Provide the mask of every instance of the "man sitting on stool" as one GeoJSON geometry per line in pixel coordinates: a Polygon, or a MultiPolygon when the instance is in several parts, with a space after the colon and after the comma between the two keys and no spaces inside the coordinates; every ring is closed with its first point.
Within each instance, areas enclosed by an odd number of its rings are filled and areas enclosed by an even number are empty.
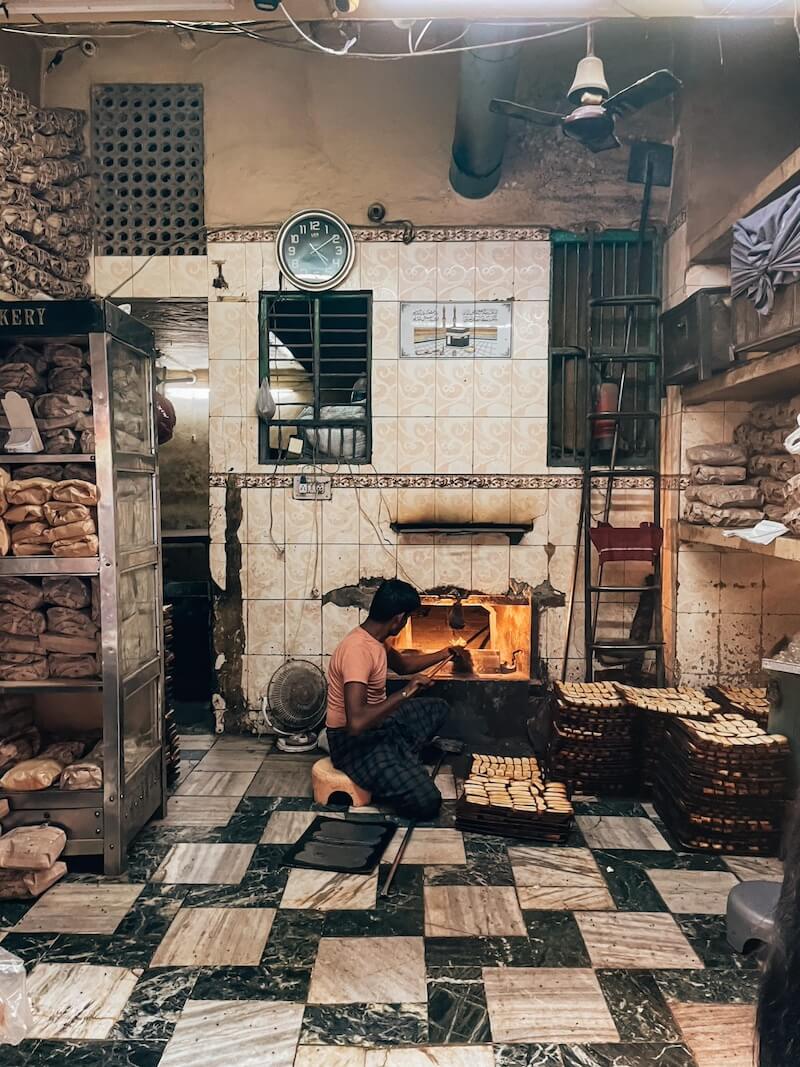
{"type": "Polygon", "coordinates": [[[450,647],[430,653],[401,652],[386,645],[387,639],[400,633],[412,613],[420,609],[421,601],[414,587],[402,581],[394,579],[384,581],[375,593],[367,619],[345,637],[333,653],[328,672],[327,735],[332,763],[379,800],[388,801],[400,815],[416,821],[428,821],[437,815],[442,797],[422,764],[420,752],[425,743],[437,734],[447,718],[450,706],[443,700],[426,697],[410,700],[435,682],[419,672],[451,657],[450,647]],[[400,675],[413,675],[400,691],[386,697],[387,664],[400,675]]]}

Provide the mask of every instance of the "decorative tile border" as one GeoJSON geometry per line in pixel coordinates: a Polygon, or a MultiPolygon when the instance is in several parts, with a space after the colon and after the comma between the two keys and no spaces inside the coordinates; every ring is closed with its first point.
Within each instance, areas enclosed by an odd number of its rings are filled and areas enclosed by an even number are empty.
{"type": "Polygon", "coordinates": [[[684,205],[673,217],[669,219],[666,229],[666,236],[669,237],[682,225],[687,222],[687,207],[684,205]]]}
{"type": "MultiPolygon", "coordinates": [[[[464,489],[580,489],[583,481],[581,474],[492,475],[381,474],[377,473],[349,474],[330,474],[333,488],[464,489]]],[[[303,471],[299,464],[297,472],[254,474],[233,473],[234,484],[241,488],[291,488],[293,477],[303,471]]],[[[616,488],[623,489],[652,488],[652,478],[637,476],[622,476],[615,481],[616,488]]],[[[208,484],[213,488],[224,488],[230,475],[225,473],[211,473],[208,484]]],[[[601,488],[607,483],[605,478],[594,480],[594,488],[601,488]]]]}
{"type": "MultiPolygon", "coordinates": [[[[414,227],[414,240],[422,243],[487,241],[491,242],[510,241],[550,241],[550,229],[546,227],[527,226],[517,227],[427,227],[414,227]]],[[[279,229],[278,225],[236,229],[209,229],[208,238],[211,243],[250,243],[275,241],[279,229]]],[[[356,242],[403,242],[407,232],[403,227],[388,226],[382,227],[357,227],[351,227],[356,242]]]]}

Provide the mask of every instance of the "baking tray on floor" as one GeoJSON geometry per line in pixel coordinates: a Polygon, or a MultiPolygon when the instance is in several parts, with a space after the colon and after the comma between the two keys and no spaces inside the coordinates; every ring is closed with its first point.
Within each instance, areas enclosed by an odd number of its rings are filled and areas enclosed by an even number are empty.
{"type": "Polygon", "coordinates": [[[284,865],[301,868],[333,871],[338,873],[365,874],[371,873],[379,863],[387,846],[397,829],[397,824],[388,820],[340,819],[321,814],[316,817],[302,835],[285,853],[283,859],[284,865]]]}

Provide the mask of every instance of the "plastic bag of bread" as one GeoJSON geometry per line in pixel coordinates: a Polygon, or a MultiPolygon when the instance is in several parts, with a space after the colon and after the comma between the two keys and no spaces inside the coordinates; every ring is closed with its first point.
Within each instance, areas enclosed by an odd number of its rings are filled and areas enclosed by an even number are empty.
{"type": "Polygon", "coordinates": [[[781,521],[785,524],[791,533],[795,535],[800,535],[800,508],[793,508],[787,511],[786,511],[781,521]]]}
{"type": "Polygon", "coordinates": [[[66,844],[66,834],[61,828],[47,825],[23,826],[11,830],[0,838],[0,870],[49,870],[60,857],[66,844]]]}
{"type": "Polygon", "coordinates": [[[68,343],[53,343],[44,346],[44,353],[54,367],[83,366],[87,362],[88,354],[81,347],[68,343]]]}
{"type": "Polygon", "coordinates": [[[89,517],[82,520],[69,523],[65,525],[48,528],[42,535],[42,540],[49,543],[57,541],[71,541],[78,540],[96,533],[95,522],[89,517]]]}
{"type": "Polygon", "coordinates": [[[97,658],[93,655],[71,655],[60,653],[49,653],[48,658],[50,677],[55,678],[91,678],[98,676],[99,670],[97,658]]]}
{"type": "MultiPolygon", "coordinates": [[[[36,639],[30,638],[26,639],[8,638],[8,640],[19,641],[25,640],[34,642],[36,646],[36,651],[57,652],[73,656],[88,654],[93,655],[97,653],[99,645],[99,638],[89,638],[49,633],[45,633],[36,639]]],[[[0,634],[0,643],[3,638],[0,634]]]]}
{"type": "Polygon", "coordinates": [[[34,404],[34,412],[37,418],[49,419],[67,416],[84,414],[92,410],[92,400],[86,396],[77,396],[68,394],[50,393],[37,398],[34,404]]]}
{"type": "Polygon", "coordinates": [[[0,612],[0,626],[3,632],[18,635],[37,636],[46,630],[46,620],[44,614],[38,610],[23,608],[16,604],[6,603],[0,612]]]}
{"type": "Polygon", "coordinates": [[[763,510],[742,507],[728,508],[717,508],[697,502],[689,502],[684,517],[689,523],[725,528],[748,528],[754,526],[764,518],[763,510]]]}
{"type": "Polygon", "coordinates": [[[49,479],[41,477],[33,477],[24,479],[8,481],[4,491],[8,505],[25,504],[43,504],[51,498],[53,490],[57,484],[49,479]]]}
{"type": "Polygon", "coordinates": [[[44,600],[42,587],[38,581],[20,577],[5,576],[0,578],[0,601],[13,604],[23,609],[30,610],[40,608],[44,600]]]}
{"type": "Polygon", "coordinates": [[[77,395],[91,392],[91,380],[89,370],[85,367],[67,366],[69,367],[56,367],[49,373],[47,385],[50,392],[77,395]]]}
{"type": "Polygon", "coordinates": [[[728,466],[696,465],[691,468],[691,481],[696,485],[717,484],[732,484],[744,482],[747,476],[747,469],[743,466],[728,466]]]}
{"type": "Polygon", "coordinates": [[[97,556],[99,551],[99,542],[97,536],[90,535],[79,539],[55,541],[52,545],[52,554],[57,557],[76,558],[84,558],[97,556]]]}
{"type": "Polygon", "coordinates": [[[738,507],[762,507],[764,503],[763,495],[757,486],[744,484],[736,485],[711,485],[689,486],[686,491],[686,499],[690,501],[697,501],[715,508],[738,507]]]}
{"type": "Polygon", "coordinates": [[[0,788],[10,791],[36,791],[49,788],[58,780],[63,769],[63,764],[55,760],[38,757],[17,763],[5,772],[0,779],[0,788]]]}
{"type": "Polygon", "coordinates": [[[30,726],[17,735],[0,740],[0,770],[6,770],[9,766],[21,761],[30,759],[38,755],[41,748],[41,738],[38,729],[34,726],[30,726]]]}
{"type": "Polygon", "coordinates": [[[96,481],[96,473],[92,465],[84,463],[68,463],[63,467],[62,480],[73,481],[85,481],[93,485],[96,481]]]}
{"type": "Polygon", "coordinates": [[[98,499],[98,494],[96,485],[90,481],[73,479],[61,482],[54,487],[51,495],[53,500],[64,502],[82,504],[88,506],[96,506],[98,499]]]}
{"type": "Polygon", "coordinates": [[[0,518],[0,557],[8,555],[11,547],[10,531],[3,518],[0,518]]]}
{"type": "Polygon", "coordinates": [[[25,899],[39,896],[67,874],[67,865],[63,862],[58,860],[49,870],[21,872],[0,871],[0,899],[25,899]]]}
{"type": "Polygon", "coordinates": [[[19,542],[21,543],[11,545],[12,555],[20,557],[30,557],[50,555],[52,554],[50,546],[42,542],[19,542]]]}
{"type": "Polygon", "coordinates": [[[784,402],[773,402],[756,404],[752,408],[749,415],[749,421],[758,428],[766,430],[775,429],[789,429],[797,425],[797,418],[800,413],[800,403],[797,399],[784,402]]]}
{"type": "Polygon", "coordinates": [[[41,638],[33,637],[17,636],[0,633],[0,652],[6,652],[26,654],[40,654],[43,650],[39,643],[41,638]]]}
{"type": "Polygon", "coordinates": [[[42,594],[44,601],[50,604],[75,609],[87,607],[91,604],[91,583],[74,575],[69,577],[43,577],[41,587],[42,594]]]}
{"type": "Polygon", "coordinates": [[[56,501],[51,501],[42,506],[42,513],[45,520],[52,526],[62,526],[91,519],[91,513],[85,505],[56,501]]]}
{"type": "Polygon", "coordinates": [[[766,478],[760,478],[755,482],[763,495],[766,503],[775,505],[782,504],[786,501],[787,487],[789,483],[785,483],[776,479],[766,478]]]}
{"type": "Polygon", "coordinates": [[[49,524],[43,520],[15,524],[11,526],[10,530],[11,542],[12,546],[24,543],[47,544],[47,540],[43,535],[50,530],[49,524]]]}
{"type": "Polygon", "coordinates": [[[50,632],[64,634],[71,636],[95,637],[98,631],[98,624],[93,620],[88,612],[64,607],[56,606],[47,609],[47,628],[50,632]]]}
{"type": "Polygon", "coordinates": [[[686,450],[686,457],[690,465],[715,466],[719,467],[732,466],[739,466],[745,463],[747,458],[744,449],[739,445],[732,443],[719,443],[694,446],[686,450]]]}
{"type": "Polygon", "coordinates": [[[750,458],[748,465],[751,475],[758,477],[762,476],[777,480],[787,481],[796,474],[800,473],[800,455],[791,455],[787,453],[783,455],[755,455],[750,458]]]}
{"type": "Polygon", "coordinates": [[[49,669],[46,657],[42,656],[26,655],[10,653],[1,653],[0,658],[0,681],[37,681],[46,680],[49,676],[49,669]]]}
{"type": "Polygon", "coordinates": [[[86,740],[76,739],[66,739],[52,742],[39,752],[39,758],[53,759],[65,766],[84,755],[88,747],[86,740]]]}
{"type": "Polygon", "coordinates": [[[11,390],[15,391],[27,397],[32,397],[45,392],[46,384],[43,375],[37,372],[30,364],[22,362],[8,363],[0,365],[0,392],[5,392],[11,390]]]}
{"type": "Polygon", "coordinates": [[[78,437],[72,429],[68,428],[64,428],[51,432],[42,434],[45,452],[49,454],[60,455],[72,453],[76,450],[76,446],[78,442],[78,437]]]}
{"type": "Polygon", "coordinates": [[[90,751],[82,761],[71,764],[63,770],[60,781],[60,788],[65,790],[88,789],[97,789],[103,786],[103,745],[102,740],[90,751]]]}
{"type": "Polygon", "coordinates": [[[6,353],[6,358],[9,362],[18,363],[27,363],[32,367],[40,374],[44,373],[48,368],[51,363],[46,351],[42,351],[29,345],[23,343],[19,343],[12,346],[6,353]]]}
{"type": "Polygon", "coordinates": [[[6,523],[13,524],[24,523],[44,520],[44,511],[42,505],[30,504],[20,504],[8,507],[4,515],[6,523]]]}
{"type": "Polygon", "coordinates": [[[785,504],[765,504],[764,509],[765,516],[768,520],[783,522],[786,511],[787,505],[785,504]]]}
{"type": "Polygon", "coordinates": [[[94,430],[85,430],[80,433],[80,451],[85,454],[94,454],[96,450],[96,439],[94,430]]]}

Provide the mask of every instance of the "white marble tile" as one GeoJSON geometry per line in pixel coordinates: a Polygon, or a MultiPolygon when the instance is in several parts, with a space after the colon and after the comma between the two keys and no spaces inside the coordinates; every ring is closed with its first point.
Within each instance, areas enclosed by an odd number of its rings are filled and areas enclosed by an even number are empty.
{"type": "Polygon", "coordinates": [[[660,913],[576,912],[575,917],[586,945],[592,964],[596,968],[663,969],[702,969],[703,965],[671,915],[660,913]]]}
{"type": "Polygon", "coordinates": [[[758,857],[735,857],[731,856],[722,860],[726,865],[740,881],[757,880],[766,880],[783,881],[784,869],[782,861],[776,858],[758,857]]]}
{"type": "Polygon", "coordinates": [[[618,1033],[596,976],[590,969],[555,968],[483,968],[483,977],[493,1042],[566,1044],[611,1043],[619,1041],[618,1033]]]}
{"type": "Polygon", "coordinates": [[[262,1002],[254,1001],[190,1001],[186,1003],[158,1067],[213,1067],[225,1064],[234,1064],[238,1067],[292,1067],[296,1047],[300,1032],[304,1008],[302,1004],[277,1001],[262,1002]]]}
{"type": "Polygon", "coordinates": [[[247,791],[247,796],[278,796],[311,797],[313,793],[311,778],[311,767],[320,757],[318,753],[308,755],[288,755],[276,754],[270,757],[264,762],[247,791]]]}
{"type": "Polygon", "coordinates": [[[386,1003],[419,1003],[427,1001],[424,940],[420,937],[397,937],[321,938],[312,974],[308,998],[310,1004],[386,1003]]]}
{"type": "MultiPolygon", "coordinates": [[[[416,1047],[366,1050],[364,1067],[495,1067],[494,1053],[490,1045],[446,1045],[444,1046],[422,1046],[416,1047]]],[[[324,1067],[336,1067],[336,1060],[330,1065],[324,1067]]],[[[348,1062],[341,1067],[350,1067],[348,1062]]],[[[297,1059],[294,1067],[298,1067],[297,1059]]]]}
{"type": "Polygon", "coordinates": [[[193,795],[189,797],[176,795],[169,798],[167,805],[167,814],[164,819],[154,821],[153,825],[159,827],[182,826],[203,826],[214,827],[226,825],[236,809],[240,800],[240,796],[201,796],[193,795]]]}
{"type": "Polygon", "coordinates": [[[615,906],[602,875],[589,849],[575,848],[554,849],[545,847],[513,846],[508,851],[520,905],[524,909],[547,910],[613,910],[615,906]]]}
{"type": "MultiPolygon", "coordinates": [[[[200,762],[196,769],[199,773],[218,772],[226,772],[241,773],[258,771],[270,750],[270,746],[253,740],[246,748],[233,750],[219,745],[215,746],[200,762]]],[[[263,603],[250,601],[249,603],[263,603]]]]}
{"type": "Polygon", "coordinates": [[[754,1051],[756,1047],[755,1026],[755,1006],[748,1004],[681,1003],[670,1001],[669,1006],[698,1067],[755,1067],[754,1051]]]}
{"type": "Polygon", "coordinates": [[[375,907],[377,890],[377,871],[367,875],[358,875],[333,872],[301,869],[291,869],[289,874],[280,905],[283,908],[326,910],[361,910],[375,907]]]}
{"type": "Polygon", "coordinates": [[[368,1049],[344,1046],[312,1045],[300,1045],[297,1050],[293,1067],[366,1067],[366,1058],[368,1054],[368,1049]]]}
{"type": "Polygon", "coordinates": [[[276,913],[275,909],[247,908],[227,908],[183,908],[178,912],[158,948],[151,962],[150,967],[206,967],[255,966],[259,965],[276,913]]]}
{"type": "Polygon", "coordinates": [[[243,796],[254,776],[255,771],[195,771],[184,781],[176,792],[176,796],[215,796],[235,798],[243,796]]]}
{"type": "Polygon", "coordinates": [[[179,739],[182,751],[207,751],[211,749],[218,740],[218,735],[210,734],[180,734],[179,739]]]}
{"type": "Polygon", "coordinates": [[[519,907],[515,891],[510,887],[472,886],[424,886],[425,917],[425,935],[429,937],[518,936],[527,936],[527,929],[519,907]]]}
{"type": "MultiPolygon", "coordinates": [[[[432,865],[457,865],[466,863],[462,832],[453,829],[424,827],[414,829],[402,859],[401,864],[432,865]]],[[[399,828],[389,843],[381,861],[385,863],[392,863],[405,833],[405,828],[399,828]]]]}
{"type": "Polygon", "coordinates": [[[317,811],[279,811],[271,814],[261,838],[260,844],[292,844],[298,840],[317,816],[317,811]]]}
{"type": "Polygon", "coordinates": [[[576,817],[576,822],[588,845],[594,849],[646,850],[660,851],[670,851],[670,846],[659,831],[649,819],[632,817],[584,815],[576,817]]]}
{"type": "Polygon", "coordinates": [[[238,884],[242,879],[248,867],[256,846],[252,844],[181,844],[174,845],[152,877],[152,881],[170,884],[238,884]]]}
{"type": "Polygon", "coordinates": [[[734,874],[729,872],[653,869],[646,872],[672,913],[681,914],[713,914],[722,915],[726,914],[728,893],[738,882],[734,874]]]}
{"type": "Polygon", "coordinates": [[[61,883],[54,886],[30,908],[14,928],[14,933],[28,933],[113,934],[144,888],[144,884],[128,884],[107,882],[93,885],[82,883],[61,883]]]}
{"type": "Polygon", "coordinates": [[[102,1040],[108,1037],[114,1025],[122,1013],[138,979],[136,972],[123,968],[71,963],[65,964],[45,964],[39,963],[28,978],[27,989],[34,1021],[28,1038],[47,1040],[102,1040]]]}

